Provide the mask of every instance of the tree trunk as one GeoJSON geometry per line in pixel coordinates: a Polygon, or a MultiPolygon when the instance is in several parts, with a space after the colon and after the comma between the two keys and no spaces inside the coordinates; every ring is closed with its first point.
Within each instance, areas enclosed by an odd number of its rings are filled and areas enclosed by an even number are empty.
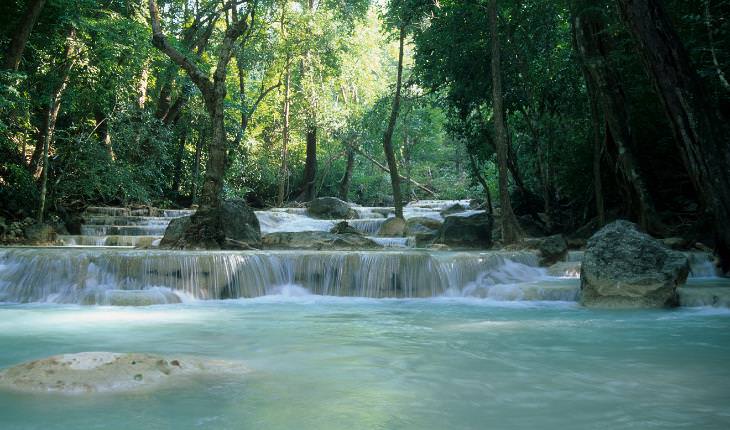
{"type": "Polygon", "coordinates": [[[606,36],[606,29],[601,12],[593,9],[588,9],[576,16],[574,26],[579,52],[585,66],[589,80],[586,84],[595,92],[602,108],[610,134],[618,149],[618,158],[621,165],[621,169],[629,184],[639,204],[638,215],[640,223],[644,229],[652,229],[657,226],[658,221],[653,200],[644,181],[637,162],[633,153],[634,143],[624,91],[619,79],[609,62],[609,58],[611,51],[610,44],[606,36]]]}
{"type": "Polygon", "coordinates": [[[395,213],[396,217],[403,219],[403,204],[401,190],[400,176],[398,170],[396,159],[392,143],[392,140],[400,108],[402,83],[403,59],[404,55],[405,27],[402,23],[399,30],[399,50],[396,89],[389,121],[388,126],[384,134],[383,145],[386,157],[392,185],[395,213]]]}
{"type": "Polygon", "coordinates": [[[173,176],[173,181],[171,189],[175,195],[179,194],[181,181],[182,177],[182,163],[185,150],[185,146],[187,135],[187,131],[182,131],[180,137],[175,160],[173,176]]]}
{"type": "Polygon", "coordinates": [[[199,138],[196,144],[196,148],[194,160],[193,171],[193,175],[191,196],[191,200],[193,204],[197,204],[198,194],[198,190],[200,167],[201,157],[205,139],[205,128],[203,127],[199,132],[199,138]]]}
{"type": "Polygon", "coordinates": [[[50,99],[45,124],[43,148],[43,158],[41,180],[40,202],[37,219],[40,224],[44,221],[44,217],[46,205],[47,188],[49,164],[49,151],[55,130],[55,126],[61,103],[61,96],[67,85],[70,71],[73,65],[74,60],[72,58],[75,30],[72,28],[67,39],[63,60],[64,64],[57,84],[53,89],[50,99]]]}
{"type": "Polygon", "coordinates": [[[691,63],[690,57],[670,21],[660,2],[653,0],[618,0],[621,18],[633,34],[645,63],[645,67],[662,102],[686,168],[705,206],[713,214],[716,239],[716,248],[724,270],[730,270],[730,181],[730,146],[727,139],[728,133],[722,115],[714,110],[701,81],[691,63]]]}
{"type": "Polygon", "coordinates": [[[139,83],[137,88],[138,92],[137,105],[140,110],[144,109],[146,103],[147,95],[147,90],[149,78],[149,69],[150,65],[149,62],[145,62],[142,69],[139,83]]]}
{"type": "Polygon", "coordinates": [[[593,141],[593,163],[594,189],[594,195],[598,219],[599,227],[603,227],[606,222],[602,178],[601,165],[603,150],[601,135],[601,125],[596,97],[593,91],[589,91],[593,141]]]}
{"type": "Polygon", "coordinates": [[[109,132],[108,122],[107,118],[99,108],[95,109],[94,114],[96,124],[95,128],[97,136],[112,160],[114,157],[113,150],[111,140],[111,136],[109,132]]]}
{"type": "Polygon", "coordinates": [[[492,86],[495,129],[495,139],[498,165],[500,198],[501,210],[500,214],[502,229],[502,240],[504,245],[515,243],[520,239],[521,231],[513,211],[510,199],[508,187],[508,141],[507,130],[504,118],[503,96],[502,91],[500,46],[497,22],[497,7],[496,0],[490,0],[489,7],[489,21],[491,37],[491,60],[492,86]]]}
{"type": "MultiPolygon", "coordinates": [[[[290,134],[290,90],[291,82],[290,59],[290,55],[287,51],[287,56],[285,68],[285,80],[284,97],[282,110],[283,122],[282,138],[281,159],[278,188],[277,202],[278,206],[282,206],[287,193],[286,190],[289,176],[288,163],[288,150],[290,134]]],[[[282,28],[283,26],[283,18],[282,20],[282,28]]]]}
{"type": "Polygon", "coordinates": [[[482,186],[485,193],[486,200],[487,206],[487,211],[490,215],[493,214],[493,207],[491,193],[488,184],[486,180],[480,171],[477,163],[476,158],[473,154],[469,153],[468,156],[469,156],[470,166],[474,175],[477,180],[482,186]]]}
{"type": "Polygon", "coordinates": [[[306,156],[302,190],[298,198],[301,201],[311,201],[315,196],[315,186],[317,166],[317,126],[311,124],[307,126],[306,139],[306,156]]]}
{"type": "MultiPolygon", "coordinates": [[[[154,46],[164,53],[185,71],[202,93],[206,109],[211,121],[212,137],[210,143],[204,183],[200,199],[201,208],[212,209],[220,207],[222,200],[222,195],[225,172],[227,165],[227,140],[224,121],[224,102],[226,95],[226,80],[228,65],[233,54],[233,45],[246,29],[248,14],[239,19],[235,19],[226,30],[217,55],[217,62],[213,76],[213,80],[188,57],[176,49],[167,39],[163,33],[157,5],[155,0],[149,0],[149,7],[153,33],[152,41],[154,46]]],[[[212,236],[218,231],[220,226],[211,225],[209,231],[212,236]]],[[[236,7],[234,2],[226,3],[227,7],[236,7]]],[[[206,239],[203,243],[210,243],[206,239]]]]}
{"type": "Polygon", "coordinates": [[[23,53],[32,30],[47,0],[29,0],[26,6],[25,12],[16,29],[12,34],[12,38],[5,55],[4,68],[16,71],[18,69],[23,53]]]}
{"type": "MultiPolygon", "coordinates": [[[[349,146],[350,149],[359,154],[365,158],[381,170],[386,173],[390,174],[388,167],[382,164],[372,157],[363,151],[353,146],[349,146]]],[[[435,197],[435,192],[428,188],[424,185],[412,179],[408,179],[401,175],[400,176],[400,180],[404,181],[409,180],[412,185],[421,190],[430,196],[435,197]]],[[[429,176],[430,174],[430,168],[429,170],[429,176]]]]}
{"type": "Polygon", "coordinates": [[[349,190],[353,173],[355,161],[355,152],[348,148],[347,151],[347,157],[346,168],[342,178],[341,179],[339,185],[339,195],[342,200],[347,201],[348,199],[349,190]]]}

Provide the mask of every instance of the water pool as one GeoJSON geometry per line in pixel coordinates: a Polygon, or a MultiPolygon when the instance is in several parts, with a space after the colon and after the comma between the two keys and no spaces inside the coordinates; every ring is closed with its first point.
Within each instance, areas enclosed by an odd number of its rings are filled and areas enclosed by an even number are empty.
{"type": "Polygon", "coordinates": [[[253,371],[241,380],[201,379],[145,394],[64,396],[20,394],[0,391],[0,429],[24,429],[436,429],[730,429],[730,310],[709,308],[662,311],[591,311],[566,302],[503,303],[476,299],[417,299],[407,300],[334,298],[298,294],[226,301],[208,301],[141,308],[40,304],[0,305],[0,368],[55,354],[88,351],[127,351],[191,355],[244,361],[253,371]]]}

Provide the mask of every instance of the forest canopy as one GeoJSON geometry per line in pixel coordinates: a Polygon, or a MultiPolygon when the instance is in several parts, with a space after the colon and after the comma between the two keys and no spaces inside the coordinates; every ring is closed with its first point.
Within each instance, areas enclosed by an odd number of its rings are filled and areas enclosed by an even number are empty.
{"type": "Polygon", "coordinates": [[[436,0],[225,0],[11,0],[0,3],[0,214],[10,219],[79,212],[89,205],[215,206],[221,199],[241,198],[256,208],[304,203],[318,196],[336,196],[359,204],[396,206],[423,198],[472,198],[490,211],[498,208],[504,225],[517,236],[572,231],[619,217],[630,218],[657,235],[683,235],[714,243],[722,253],[730,242],[730,227],[722,227],[730,214],[730,152],[724,112],[730,112],[728,0],[637,0],[436,0]]]}

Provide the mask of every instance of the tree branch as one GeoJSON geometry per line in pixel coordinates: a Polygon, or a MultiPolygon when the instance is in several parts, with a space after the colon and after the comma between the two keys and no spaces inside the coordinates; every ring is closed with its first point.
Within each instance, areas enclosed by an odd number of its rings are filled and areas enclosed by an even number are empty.
{"type": "Polygon", "coordinates": [[[200,89],[204,96],[211,93],[213,84],[208,77],[193,61],[170,44],[162,30],[159,12],[156,0],[149,0],[149,5],[152,29],[153,33],[152,42],[154,46],[166,54],[172,60],[187,72],[191,79],[200,89]]]}

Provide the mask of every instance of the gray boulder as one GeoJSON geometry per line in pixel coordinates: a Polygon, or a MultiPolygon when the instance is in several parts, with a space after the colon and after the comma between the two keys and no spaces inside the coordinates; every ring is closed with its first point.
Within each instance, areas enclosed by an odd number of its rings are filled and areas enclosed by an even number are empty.
{"type": "Polygon", "coordinates": [[[337,234],[328,232],[314,231],[307,231],[303,232],[281,232],[271,233],[264,236],[262,242],[265,249],[289,249],[312,250],[347,250],[378,249],[382,247],[370,239],[359,234],[337,234]]]}
{"type": "Polygon", "coordinates": [[[492,244],[492,235],[493,217],[485,212],[479,212],[462,215],[455,215],[447,216],[439,231],[436,239],[436,243],[458,248],[489,248],[492,244]]]}
{"type": "Polygon", "coordinates": [[[358,217],[357,212],[346,202],[334,197],[321,197],[313,200],[308,204],[307,211],[308,215],[314,218],[323,219],[354,219],[358,217]]]}
{"type": "Polygon", "coordinates": [[[378,237],[401,237],[405,236],[406,230],[406,222],[402,218],[392,217],[384,222],[380,228],[378,232],[378,237]]]}
{"type": "Polygon", "coordinates": [[[660,308],[678,305],[677,288],[684,284],[689,272],[689,261],[685,254],[670,249],[659,241],[640,231],[637,225],[627,221],[620,220],[612,223],[599,230],[588,242],[581,268],[581,289],[580,300],[583,305],[591,307],[630,308],[660,308]]]}
{"type": "Polygon", "coordinates": [[[542,239],[538,247],[541,256],[540,263],[543,266],[549,266],[565,259],[568,251],[568,246],[565,238],[561,235],[555,235],[542,239]]]}
{"type": "Polygon", "coordinates": [[[424,217],[414,217],[406,220],[406,225],[408,234],[431,233],[437,232],[443,223],[440,221],[432,218],[424,217]]]}
{"type": "Polygon", "coordinates": [[[160,243],[160,248],[175,249],[251,249],[261,245],[261,237],[259,221],[252,209],[243,200],[231,200],[223,202],[219,208],[202,208],[191,216],[173,219],[166,230],[163,238],[160,243]]]}

